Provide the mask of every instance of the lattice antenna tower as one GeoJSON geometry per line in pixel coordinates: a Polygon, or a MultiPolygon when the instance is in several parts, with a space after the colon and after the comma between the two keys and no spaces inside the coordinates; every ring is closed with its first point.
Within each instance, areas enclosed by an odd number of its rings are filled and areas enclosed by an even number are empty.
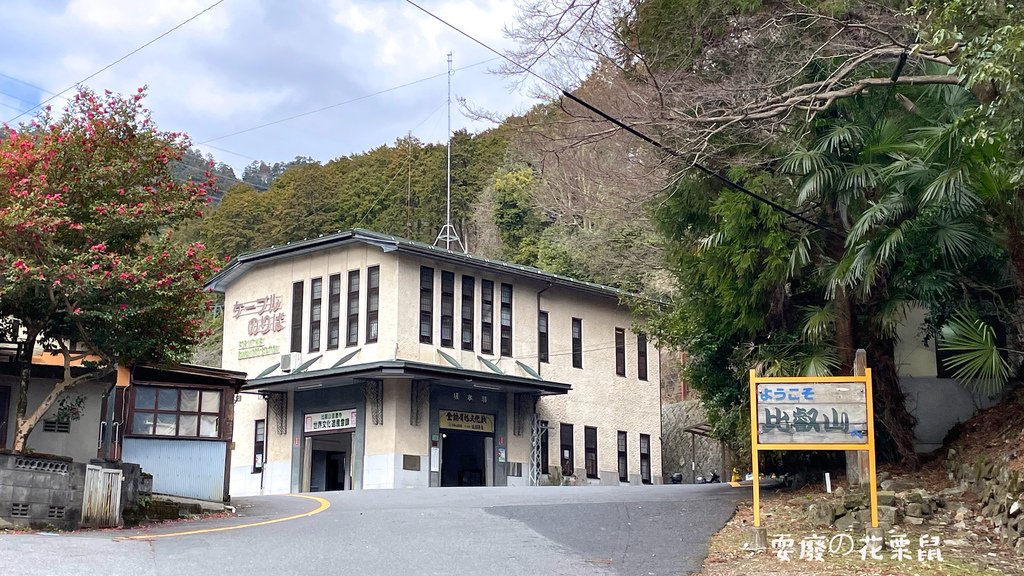
{"type": "Polygon", "coordinates": [[[453,73],[452,66],[452,54],[450,51],[447,55],[448,75],[447,118],[447,183],[446,206],[446,217],[445,224],[440,231],[434,242],[434,246],[444,245],[447,250],[451,250],[453,243],[457,244],[459,248],[462,252],[467,252],[455,228],[451,222],[451,144],[452,140],[451,131],[451,77],[453,73]]]}

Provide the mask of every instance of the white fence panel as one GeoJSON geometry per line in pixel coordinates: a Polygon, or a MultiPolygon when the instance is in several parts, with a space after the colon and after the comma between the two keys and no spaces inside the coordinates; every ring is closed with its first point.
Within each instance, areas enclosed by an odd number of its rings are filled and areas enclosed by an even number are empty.
{"type": "Polygon", "coordinates": [[[93,527],[116,527],[121,525],[121,512],[120,508],[121,488],[123,478],[122,471],[114,469],[106,469],[93,465],[87,465],[83,500],[82,525],[93,527]]]}

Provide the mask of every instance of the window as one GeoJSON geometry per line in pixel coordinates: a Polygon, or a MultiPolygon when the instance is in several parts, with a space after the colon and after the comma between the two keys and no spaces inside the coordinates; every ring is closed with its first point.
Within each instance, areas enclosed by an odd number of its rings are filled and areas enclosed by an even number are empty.
{"type": "Polygon", "coordinates": [[[621,328],[615,328],[615,356],[616,374],[620,376],[625,376],[626,372],[625,349],[625,331],[621,328]]]}
{"type": "Polygon", "coordinates": [[[135,386],[131,433],[135,435],[167,436],[213,438],[220,438],[221,391],[141,386],[135,386]]]}
{"type": "Polygon", "coordinates": [[[650,440],[650,436],[645,434],[640,434],[640,470],[642,483],[647,484],[651,484],[650,440]]]}
{"type": "Polygon", "coordinates": [[[265,420],[260,419],[255,421],[253,462],[252,473],[260,473],[263,469],[265,449],[265,420]]]}
{"type": "Polygon", "coordinates": [[[309,347],[310,352],[319,351],[320,346],[322,307],[322,278],[316,278],[311,281],[311,306],[310,310],[309,347]]]}
{"type": "Polygon", "coordinates": [[[347,329],[346,347],[356,346],[358,343],[359,321],[359,294],[360,274],[359,270],[352,270],[348,274],[347,311],[347,329]]]}
{"type": "Polygon", "coordinates": [[[367,268],[367,297],[366,306],[367,310],[366,329],[366,343],[377,342],[379,329],[379,308],[380,304],[379,297],[380,273],[379,266],[375,266],[367,268]]]}
{"type": "Polygon", "coordinates": [[[494,285],[492,281],[488,280],[481,280],[481,352],[485,354],[493,354],[493,301],[494,285]]]}
{"type": "Polygon", "coordinates": [[[462,325],[461,344],[461,349],[472,351],[474,348],[474,319],[475,297],[475,277],[462,275],[462,297],[461,320],[462,325]]]}
{"type": "Polygon", "coordinates": [[[573,428],[572,424],[561,423],[560,428],[560,444],[561,450],[560,455],[560,459],[562,474],[566,476],[571,476],[574,472],[573,437],[573,428]]]}
{"type": "Polygon", "coordinates": [[[71,425],[69,420],[49,419],[43,421],[43,428],[44,432],[66,433],[70,433],[71,425]]]}
{"type": "Polygon", "coordinates": [[[440,345],[451,349],[454,345],[454,273],[442,270],[441,275],[441,291],[440,332],[440,345]]]}
{"type": "Polygon", "coordinates": [[[586,474],[588,478],[599,478],[597,459],[597,429],[593,427],[585,427],[585,462],[586,474]]]}
{"type": "Polygon", "coordinates": [[[578,318],[572,318],[571,338],[572,346],[572,366],[575,368],[582,368],[583,353],[582,346],[582,321],[578,318]]]}
{"type": "Polygon", "coordinates": [[[619,480],[622,482],[628,482],[628,469],[627,446],[627,432],[619,431],[617,433],[618,470],[619,480]]]}
{"type": "Polygon", "coordinates": [[[540,425],[540,474],[549,474],[549,432],[548,434],[549,425],[549,421],[541,420],[540,425]]]}
{"type": "Polygon", "coordinates": [[[549,328],[548,324],[549,320],[547,311],[540,311],[538,318],[538,359],[542,362],[549,362],[549,328]]]}
{"type": "Polygon", "coordinates": [[[637,343],[638,375],[638,379],[644,381],[648,379],[647,341],[646,335],[641,333],[637,335],[637,343]]]}
{"type": "Polygon", "coordinates": [[[327,350],[338,349],[340,344],[340,274],[336,274],[329,277],[328,318],[328,327],[327,350]]]}
{"type": "Polygon", "coordinates": [[[433,291],[433,286],[434,272],[433,268],[420,266],[420,331],[419,342],[427,344],[432,344],[433,291]]]}
{"type": "Polygon", "coordinates": [[[290,348],[290,352],[301,352],[302,322],[303,301],[304,289],[304,282],[303,281],[293,283],[292,303],[291,343],[290,348]]]}
{"type": "Polygon", "coordinates": [[[501,355],[511,357],[513,353],[512,348],[512,285],[506,284],[501,284],[501,299],[500,316],[501,314],[500,337],[501,355]]]}

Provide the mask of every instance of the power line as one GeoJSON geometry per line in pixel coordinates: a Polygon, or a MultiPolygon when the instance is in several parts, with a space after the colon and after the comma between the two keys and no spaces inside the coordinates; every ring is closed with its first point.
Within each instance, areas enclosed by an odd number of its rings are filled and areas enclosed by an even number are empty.
{"type": "Polygon", "coordinates": [[[217,6],[226,0],[217,0],[216,2],[154,38],[81,80],[54,94],[49,98],[21,113],[6,122],[11,123],[27,113],[39,108],[68,91],[80,85],[121,62],[156,42],[217,6]]]}
{"type": "MultiPolygon", "coordinates": [[[[684,154],[654,139],[571,93],[504,54],[424,8],[412,0],[404,0],[409,4],[446,26],[520,69],[545,84],[609,122],[667,154],[676,158],[685,158],[684,154]]],[[[768,198],[754,192],[693,160],[690,165],[706,175],[722,183],[727,186],[792,217],[838,238],[844,238],[840,234],[823,225],[786,208],[768,198]]]]}
{"type": "MultiPolygon", "coordinates": [[[[197,144],[205,145],[211,142],[253,131],[338,107],[367,99],[448,75],[448,71],[422,78],[406,83],[325,106],[268,122],[205,140],[197,144]]],[[[491,58],[459,68],[453,71],[464,70],[488,63],[499,58],[491,58]]]]}

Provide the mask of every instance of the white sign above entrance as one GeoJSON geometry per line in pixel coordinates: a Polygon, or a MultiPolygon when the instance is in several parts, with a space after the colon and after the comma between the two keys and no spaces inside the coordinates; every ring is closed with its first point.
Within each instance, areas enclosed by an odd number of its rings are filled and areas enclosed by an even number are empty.
{"type": "Polygon", "coordinates": [[[337,431],[354,429],[356,425],[356,409],[343,410],[306,414],[304,420],[304,432],[308,433],[337,431]]]}

